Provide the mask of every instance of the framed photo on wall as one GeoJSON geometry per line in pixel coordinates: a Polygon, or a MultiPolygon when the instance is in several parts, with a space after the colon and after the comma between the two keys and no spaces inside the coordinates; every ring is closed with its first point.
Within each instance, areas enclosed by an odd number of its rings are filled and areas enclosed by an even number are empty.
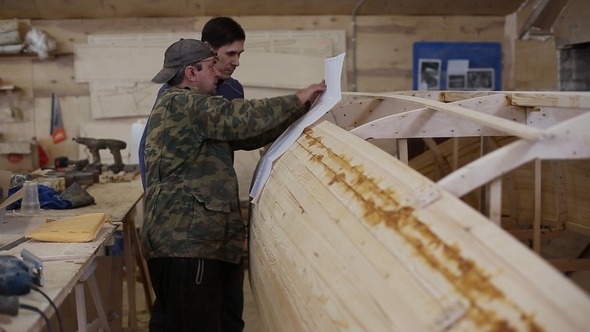
{"type": "Polygon", "coordinates": [[[429,84],[421,78],[429,76],[428,68],[434,69],[439,72],[436,68],[440,62],[440,73],[438,77],[439,89],[459,90],[461,85],[461,77],[453,75],[458,74],[465,75],[465,90],[489,90],[498,91],[502,90],[502,44],[497,42],[455,42],[423,41],[413,43],[412,68],[412,86],[413,90],[435,89],[436,83],[429,84]],[[483,69],[483,72],[477,71],[467,76],[467,69],[483,69]],[[469,85],[469,77],[473,78],[469,85]],[[493,68],[493,74],[488,73],[493,68]],[[450,77],[454,82],[449,82],[450,77]]]}
{"type": "Polygon", "coordinates": [[[441,66],[441,59],[419,59],[419,79],[418,90],[440,90],[441,66]]]}
{"type": "Polygon", "coordinates": [[[447,89],[450,90],[466,90],[466,74],[456,74],[448,73],[447,78],[447,89]]]}
{"type": "Polygon", "coordinates": [[[494,68],[475,68],[473,69],[468,69],[467,74],[467,90],[493,90],[495,84],[494,79],[494,68]]]}

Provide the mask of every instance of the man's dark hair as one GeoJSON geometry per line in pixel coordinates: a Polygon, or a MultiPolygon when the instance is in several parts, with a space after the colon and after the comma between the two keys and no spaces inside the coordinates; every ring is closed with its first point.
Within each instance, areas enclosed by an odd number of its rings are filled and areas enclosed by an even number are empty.
{"type": "Polygon", "coordinates": [[[222,46],[230,44],[236,41],[246,41],[245,33],[239,23],[229,17],[220,16],[210,19],[203,28],[201,40],[210,44],[215,50],[222,46]]]}

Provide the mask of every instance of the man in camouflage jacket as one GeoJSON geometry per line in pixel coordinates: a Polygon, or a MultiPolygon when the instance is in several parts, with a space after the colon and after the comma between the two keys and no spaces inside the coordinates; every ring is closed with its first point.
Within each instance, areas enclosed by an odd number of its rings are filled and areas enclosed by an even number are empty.
{"type": "Polygon", "coordinates": [[[307,111],[309,106],[326,87],[324,83],[315,84],[292,95],[258,100],[230,100],[213,96],[220,73],[215,67],[216,57],[205,43],[191,39],[181,39],[166,50],[163,69],[151,80],[156,83],[168,82],[171,86],[158,99],[150,117],[145,151],[146,173],[146,208],[142,234],[142,247],[148,266],[156,295],[161,301],[164,312],[165,329],[171,331],[220,331],[222,277],[225,264],[234,264],[241,261],[246,232],[239,205],[237,176],[233,167],[232,150],[261,147],[275,139],[293,122],[307,111]]]}

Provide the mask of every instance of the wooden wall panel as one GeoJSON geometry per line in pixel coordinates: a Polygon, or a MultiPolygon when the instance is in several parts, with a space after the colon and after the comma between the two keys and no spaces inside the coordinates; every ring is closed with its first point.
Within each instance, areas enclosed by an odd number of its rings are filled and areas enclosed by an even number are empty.
{"type": "Polygon", "coordinates": [[[558,48],[566,47],[577,44],[590,42],[590,20],[588,19],[590,16],[590,2],[586,0],[570,0],[568,5],[561,16],[555,24],[554,29],[555,42],[558,48]]]}
{"type": "MultiPolygon", "coordinates": [[[[199,16],[226,15],[230,16],[245,15],[283,16],[288,15],[347,15],[353,12],[354,8],[359,4],[359,0],[330,0],[326,1],[306,0],[283,1],[269,0],[201,0],[197,2],[182,0],[129,0],[125,1],[113,0],[89,0],[81,1],[59,0],[3,0],[0,17],[8,19],[19,16],[29,18],[62,19],[66,18],[155,17],[199,16]]],[[[358,7],[358,15],[505,15],[515,11],[524,0],[481,0],[477,1],[467,0],[387,0],[383,1],[367,1],[358,7]]]]}
{"type": "MultiPolygon", "coordinates": [[[[32,67],[32,83],[26,91],[36,98],[28,107],[23,109],[24,114],[30,114],[34,127],[29,122],[10,127],[12,131],[4,135],[11,139],[15,139],[36,136],[40,145],[45,149],[49,156],[51,162],[56,156],[67,156],[74,160],[79,158],[79,144],[73,142],[70,138],[78,136],[81,127],[92,122],[90,115],[90,93],[88,83],[78,83],[74,81],[74,57],[73,53],[74,45],[78,43],[87,43],[88,35],[100,33],[109,34],[151,32],[192,31],[198,19],[190,18],[130,18],[126,19],[83,19],[61,20],[33,20],[30,25],[39,29],[57,42],[56,57],[45,61],[31,60],[17,60],[32,67]],[[59,95],[62,111],[62,115],[68,139],[57,144],[52,143],[50,135],[51,95],[52,91],[59,95]],[[26,128],[31,128],[32,132],[27,134],[26,128]]],[[[4,66],[14,63],[14,60],[0,60],[0,72],[5,73],[4,66]]],[[[0,123],[0,129],[4,132],[4,125],[0,123]]]]}
{"type": "MultiPolygon", "coordinates": [[[[483,41],[504,42],[504,17],[432,16],[358,16],[356,24],[357,30],[357,68],[358,90],[372,92],[398,90],[408,90],[412,85],[411,67],[412,49],[413,43],[417,41],[483,41]]],[[[310,16],[256,17],[235,17],[247,31],[275,29],[288,30],[302,30],[331,29],[346,30],[347,52],[346,63],[348,82],[347,89],[351,89],[352,51],[350,38],[352,33],[351,20],[350,16],[310,16]]]]}
{"type": "Polygon", "coordinates": [[[55,58],[43,61],[33,60],[33,79],[34,89],[33,93],[36,98],[41,97],[50,97],[52,93],[56,93],[60,96],[87,96],[89,93],[89,87],[87,83],[75,82],[74,77],[74,54],[58,55],[55,58]]]}
{"type": "Polygon", "coordinates": [[[553,38],[543,40],[534,39],[528,40],[517,40],[515,43],[515,68],[516,90],[558,90],[557,57],[557,52],[553,38]]]}
{"type": "Polygon", "coordinates": [[[421,16],[417,17],[386,16],[382,17],[359,17],[357,25],[357,80],[358,90],[369,92],[410,90],[412,86],[412,52],[414,42],[423,41],[442,41],[465,42],[478,41],[503,42],[504,36],[504,17],[463,17],[459,16],[447,17],[421,16]]]}
{"type": "Polygon", "coordinates": [[[75,44],[75,59],[74,63],[75,79],[78,82],[115,81],[128,81],[130,77],[134,77],[133,81],[149,82],[162,66],[164,52],[166,48],[165,44],[121,45],[97,43],[85,44],[87,43],[75,44]]]}
{"type": "Polygon", "coordinates": [[[35,135],[39,144],[44,148],[48,155],[50,163],[53,163],[55,157],[62,156],[66,156],[73,160],[79,159],[78,150],[78,144],[71,139],[79,135],[80,127],[90,122],[90,115],[89,111],[90,105],[89,96],[83,96],[79,97],[73,96],[66,96],[64,97],[59,97],[63,123],[66,130],[67,139],[56,144],[53,143],[50,135],[51,109],[52,102],[50,97],[35,98],[35,135]]]}
{"type": "MultiPolygon", "coordinates": [[[[8,60],[0,61],[0,75],[5,85],[14,85],[15,89],[12,93],[14,106],[22,118],[22,121],[12,120],[5,122],[0,122],[0,131],[5,141],[15,141],[21,139],[31,139],[34,134],[34,127],[32,124],[33,115],[30,111],[33,105],[33,90],[32,67],[31,61],[27,59],[12,59],[8,60]]],[[[0,96],[0,112],[8,112],[9,104],[7,93],[1,91],[0,96]]]]}
{"type": "Polygon", "coordinates": [[[73,53],[73,44],[87,43],[87,35],[96,34],[146,33],[186,31],[194,31],[195,18],[136,18],[114,19],[82,19],[60,20],[36,20],[32,21],[31,25],[43,31],[50,37],[57,41],[57,53],[73,53]]]}
{"type": "MultiPolygon", "coordinates": [[[[38,28],[57,41],[58,56],[53,59],[43,61],[33,60],[0,60],[0,71],[5,79],[24,87],[22,109],[33,120],[33,106],[36,110],[34,122],[36,129],[28,133],[31,122],[7,126],[0,124],[0,129],[10,138],[15,139],[37,135],[40,141],[53,157],[57,155],[68,155],[77,159],[77,150],[69,154],[65,142],[54,145],[48,140],[48,133],[51,92],[56,92],[60,97],[66,130],[69,136],[79,132],[81,126],[97,120],[90,120],[90,106],[92,101],[87,83],[75,83],[74,78],[74,45],[87,43],[90,35],[114,35],[148,33],[169,33],[195,31],[195,38],[209,17],[165,18],[78,19],[64,20],[34,20],[30,22],[31,26],[38,28]]],[[[504,17],[432,16],[357,16],[357,90],[371,92],[409,90],[412,85],[412,44],[417,41],[483,41],[504,42],[504,17]]],[[[308,30],[343,30],[341,45],[346,45],[346,72],[344,76],[348,83],[343,86],[343,90],[351,90],[352,59],[353,55],[351,43],[352,32],[351,17],[347,15],[335,16],[234,16],[246,31],[296,31],[302,33],[308,30]]],[[[247,97],[261,97],[282,94],[290,91],[283,89],[248,88],[247,97]]],[[[537,71],[534,66],[528,66],[519,73],[519,77],[533,77],[526,85],[535,90],[536,78],[526,74],[526,70],[537,71]]],[[[254,47],[255,38],[246,39],[246,53],[252,53],[247,49],[250,41],[254,47]]],[[[547,52],[550,47],[539,47],[538,52],[547,52]]]]}

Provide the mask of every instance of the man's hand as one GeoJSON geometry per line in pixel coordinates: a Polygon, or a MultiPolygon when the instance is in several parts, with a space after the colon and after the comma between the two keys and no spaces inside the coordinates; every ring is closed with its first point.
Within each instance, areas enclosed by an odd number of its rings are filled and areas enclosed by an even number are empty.
{"type": "Polygon", "coordinates": [[[310,86],[297,92],[296,95],[299,98],[300,104],[303,107],[307,101],[313,104],[313,103],[321,93],[325,91],[327,87],[324,79],[319,83],[310,85],[310,86]]]}

